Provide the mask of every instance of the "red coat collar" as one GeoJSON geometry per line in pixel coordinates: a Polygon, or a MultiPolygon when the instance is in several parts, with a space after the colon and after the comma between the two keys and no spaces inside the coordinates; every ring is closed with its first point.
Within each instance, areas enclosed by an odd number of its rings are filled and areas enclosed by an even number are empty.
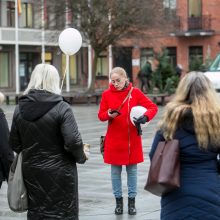
{"type": "Polygon", "coordinates": [[[131,89],[132,85],[132,83],[129,83],[128,87],[124,88],[126,89],[118,90],[110,83],[109,89],[113,92],[120,92],[129,91],[131,89]]]}

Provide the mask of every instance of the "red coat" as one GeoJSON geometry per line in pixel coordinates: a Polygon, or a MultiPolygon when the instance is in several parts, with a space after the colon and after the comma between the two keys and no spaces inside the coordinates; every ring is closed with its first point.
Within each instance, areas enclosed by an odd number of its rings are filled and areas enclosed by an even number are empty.
{"type": "Polygon", "coordinates": [[[109,121],[105,141],[104,158],[104,162],[109,164],[118,165],[127,165],[140,163],[144,161],[142,146],[142,141],[141,136],[137,136],[137,130],[130,120],[130,111],[132,107],[139,105],[147,108],[147,112],[145,114],[150,121],[156,114],[158,109],[156,105],[149,99],[137,88],[133,88],[130,98],[124,104],[120,111],[122,113],[112,120],[108,115],[108,109],[117,109],[121,104],[127,95],[132,86],[131,82],[126,89],[122,90],[116,90],[113,85],[110,85],[110,88],[103,92],[99,111],[98,116],[101,121],[109,121]]]}

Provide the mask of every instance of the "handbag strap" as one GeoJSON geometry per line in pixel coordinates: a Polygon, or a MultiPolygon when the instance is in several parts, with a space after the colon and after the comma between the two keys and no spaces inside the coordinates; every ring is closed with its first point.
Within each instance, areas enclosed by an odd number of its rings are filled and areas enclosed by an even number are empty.
{"type": "Polygon", "coordinates": [[[126,101],[129,97],[133,89],[133,86],[129,91],[127,95],[123,101],[122,103],[117,110],[118,111],[120,111],[122,107],[126,101]]]}

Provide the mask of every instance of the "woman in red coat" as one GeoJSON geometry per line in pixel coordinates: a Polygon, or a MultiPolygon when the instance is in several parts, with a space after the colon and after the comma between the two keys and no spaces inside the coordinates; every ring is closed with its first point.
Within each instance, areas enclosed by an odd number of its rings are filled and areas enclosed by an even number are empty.
{"type": "Polygon", "coordinates": [[[127,74],[123,68],[119,67],[114,67],[110,73],[111,82],[109,89],[103,92],[98,116],[101,121],[108,121],[108,127],[105,139],[104,162],[111,165],[111,176],[113,192],[116,199],[115,215],[119,215],[123,213],[123,203],[121,181],[122,164],[126,166],[128,186],[128,212],[131,216],[136,214],[135,201],[135,197],[137,194],[137,164],[144,161],[143,155],[142,144],[140,133],[140,124],[143,124],[151,120],[156,114],[158,109],[156,105],[149,99],[137,88],[133,88],[131,83],[128,82],[127,74]],[[133,106],[143,106],[148,110],[141,117],[137,118],[134,126],[130,120],[130,111],[133,106]],[[126,99],[119,112],[113,111],[119,108],[125,99],[126,99]],[[129,96],[129,91],[131,92],[129,96]]]}

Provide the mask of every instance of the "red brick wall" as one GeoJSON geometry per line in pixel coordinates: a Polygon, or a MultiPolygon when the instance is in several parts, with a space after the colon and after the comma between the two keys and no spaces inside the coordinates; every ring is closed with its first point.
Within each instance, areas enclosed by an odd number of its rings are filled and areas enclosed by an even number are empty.
{"type": "MultiPolygon", "coordinates": [[[[139,82],[137,78],[138,73],[140,69],[140,66],[136,65],[132,65],[133,81],[133,85],[138,87],[139,86],[139,82]]],[[[137,61],[140,57],[140,49],[138,48],[134,48],[132,52],[132,58],[133,60],[137,59],[137,61]]]]}
{"type": "MultiPolygon", "coordinates": [[[[171,37],[169,30],[148,30],[146,34],[141,36],[137,39],[131,40],[124,40],[120,43],[125,46],[131,46],[135,45],[133,52],[133,59],[138,59],[140,56],[140,52],[137,51],[141,49],[139,48],[144,48],[149,47],[154,48],[155,51],[160,51],[162,47],[177,47],[177,63],[181,63],[186,73],[188,70],[189,60],[188,56],[190,46],[203,46],[203,51],[204,63],[205,61],[208,47],[210,47],[211,56],[212,60],[220,51],[220,47],[217,42],[220,42],[220,11],[219,13],[220,5],[220,0],[202,0],[202,15],[211,15],[211,29],[215,31],[214,36],[205,36],[185,37],[187,36],[179,37],[171,37]]],[[[188,0],[177,0],[177,15],[183,19],[182,26],[182,30],[188,31],[187,17],[188,19],[188,0]]],[[[136,79],[137,74],[139,67],[137,66],[133,66],[133,79],[136,79]]],[[[134,80],[134,84],[137,84],[137,80],[134,80]]]]}
{"type": "MultiPolygon", "coordinates": [[[[132,56],[132,61],[137,61],[140,57],[140,49],[148,47],[154,49],[154,51],[159,52],[162,47],[177,47],[177,63],[180,63],[183,67],[185,73],[188,72],[189,58],[189,46],[203,46],[203,51],[204,63],[206,58],[208,47],[210,48],[211,56],[213,60],[219,51],[220,53],[220,11],[219,13],[220,5],[220,0],[202,0],[202,15],[211,15],[211,29],[215,31],[213,36],[202,36],[188,37],[184,36],[180,37],[174,37],[170,36],[171,31],[167,28],[168,29],[155,29],[147,30],[145,34],[141,34],[137,37],[133,39],[124,39],[118,43],[122,46],[129,46],[133,47],[132,56]]],[[[177,16],[180,16],[182,20],[181,27],[183,31],[188,31],[187,17],[188,19],[188,0],[177,0],[177,16]]],[[[141,67],[137,65],[133,65],[132,69],[134,84],[136,86],[138,86],[137,74],[140,68],[141,67]]],[[[155,68],[156,64],[154,60],[153,68],[155,68]]],[[[104,85],[99,84],[98,87],[102,87],[104,85]]],[[[103,82],[105,86],[108,82],[103,82]]]]}

